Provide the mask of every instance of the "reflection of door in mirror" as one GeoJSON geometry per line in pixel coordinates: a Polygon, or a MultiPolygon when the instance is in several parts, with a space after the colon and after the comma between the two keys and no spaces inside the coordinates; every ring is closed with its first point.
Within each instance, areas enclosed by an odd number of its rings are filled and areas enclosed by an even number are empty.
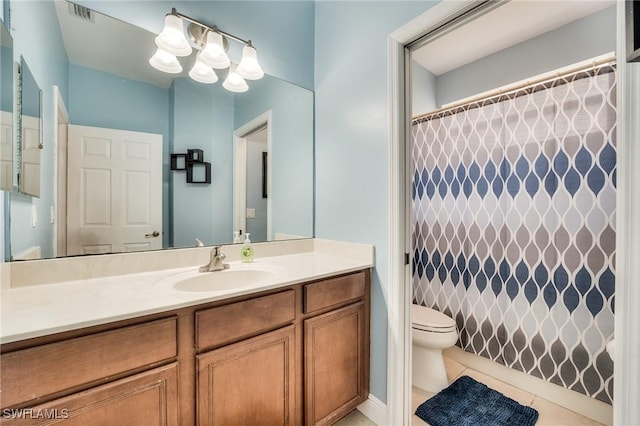
{"type": "Polygon", "coordinates": [[[269,153],[271,146],[271,111],[268,111],[238,129],[234,133],[234,221],[234,231],[241,231],[242,235],[250,232],[252,241],[265,241],[273,239],[271,232],[271,206],[270,193],[269,153]]]}
{"type": "Polygon", "coordinates": [[[14,74],[13,65],[13,56],[12,39],[4,25],[0,25],[0,134],[0,190],[8,191],[12,191],[13,167],[13,125],[14,117],[13,113],[14,99],[14,89],[13,78],[14,74]]]}
{"type": "Polygon", "coordinates": [[[40,155],[41,155],[39,138],[40,136],[40,118],[27,115],[21,115],[22,124],[21,136],[22,156],[21,192],[38,197],[40,196],[40,155]]]}
{"type": "Polygon", "coordinates": [[[161,231],[162,225],[162,135],[84,126],[68,125],[68,156],[67,255],[138,251],[160,249],[162,245],[161,231]]]}
{"type": "Polygon", "coordinates": [[[267,126],[247,136],[246,176],[246,232],[251,234],[251,239],[257,241],[267,241],[267,193],[263,194],[263,186],[265,186],[266,172],[263,168],[267,166],[263,162],[263,154],[268,152],[267,126]]]}
{"type": "Polygon", "coordinates": [[[40,180],[42,140],[42,122],[41,118],[42,106],[42,92],[25,60],[21,58],[20,66],[19,103],[21,126],[18,139],[20,149],[21,167],[19,181],[20,192],[36,197],[40,197],[40,180]]]}

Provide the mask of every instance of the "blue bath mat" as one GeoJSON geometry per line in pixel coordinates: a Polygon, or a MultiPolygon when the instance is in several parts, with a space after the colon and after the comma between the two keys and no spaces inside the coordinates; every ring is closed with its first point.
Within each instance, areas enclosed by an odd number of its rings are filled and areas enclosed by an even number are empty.
{"type": "Polygon", "coordinates": [[[420,405],[417,409],[415,414],[432,426],[475,426],[479,425],[486,426],[534,426],[538,418],[538,412],[530,407],[524,406],[468,376],[461,376],[451,385],[420,405]]]}

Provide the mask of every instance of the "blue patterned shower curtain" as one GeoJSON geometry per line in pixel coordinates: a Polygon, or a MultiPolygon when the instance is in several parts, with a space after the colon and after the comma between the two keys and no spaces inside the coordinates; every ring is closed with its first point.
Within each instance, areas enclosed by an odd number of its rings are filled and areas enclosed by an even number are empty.
{"type": "Polygon", "coordinates": [[[460,348],[611,404],[613,392],[613,362],[604,348],[614,335],[615,224],[616,190],[616,75],[614,66],[610,64],[576,73],[510,93],[412,120],[412,206],[413,288],[414,302],[448,313],[458,323],[460,348]]]}

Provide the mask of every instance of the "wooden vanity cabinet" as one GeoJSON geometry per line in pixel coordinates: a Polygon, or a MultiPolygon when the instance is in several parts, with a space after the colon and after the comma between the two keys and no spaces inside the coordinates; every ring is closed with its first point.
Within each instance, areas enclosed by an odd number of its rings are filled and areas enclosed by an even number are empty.
{"type": "Polygon", "coordinates": [[[202,352],[197,356],[197,425],[295,425],[295,392],[295,344],[296,292],[294,288],[280,292],[198,311],[196,315],[196,348],[202,352]]]}
{"type": "Polygon", "coordinates": [[[363,301],[307,320],[304,322],[305,335],[305,416],[307,425],[331,424],[348,413],[367,399],[368,395],[368,371],[364,371],[365,365],[365,345],[367,340],[365,336],[365,309],[363,301]]]}
{"type": "Polygon", "coordinates": [[[369,389],[369,298],[368,273],[358,273],[322,281],[304,286],[304,310],[307,316],[304,322],[304,337],[305,425],[321,425],[332,424],[351,411],[368,398],[369,389]]]}
{"type": "Polygon", "coordinates": [[[43,426],[61,422],[65,425],[122,425],[179,426],[177,380],[177,364],[174,363],[115,381],[42,404],[22,409],[3,410],[2,424],[43,426]]]}
{"type": "Polygon", "coordinates": [[[295,425],[295,340],[294,325],[290,326],[208,352],[197,357],[198,379],[198,425],[295,425]]]}
{"type": "Polygon", "coordinates": [[[122,424],[123,420],[144,419],[143,425],[178,425],[178,391],[176,330],[177,318],[170,317],[64,339],[56,342],[41,344],[3,353],[0,359],[0,403],[2,407],[0,424],[51,424],[63,420],[67,424],[87,425],[100,418],[100,424],[122,424]]]}
{"type": "Polygon", "coordinates": [[[7,344],[0,345],[0,425],[32,424],[99,425],[271,425],[332,424],[367,399],[369,392],[369,354],[370,272],[366,270],[340,276],[158,314],[7,344]]]}

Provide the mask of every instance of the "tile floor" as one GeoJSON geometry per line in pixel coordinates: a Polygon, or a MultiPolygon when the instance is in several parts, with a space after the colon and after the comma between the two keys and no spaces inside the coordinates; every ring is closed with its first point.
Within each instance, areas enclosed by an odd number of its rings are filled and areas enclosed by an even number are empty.
{"type": "MultiPolygon", "coordinates": [[[[457,362],[445,357],[445,363],[449,380],[453,381],[461,375],[467,375],[479,381],[524,405],[528,405],[538,410],[539,416],[536,426],[600,426],[602,424],[559,406],[549,401],[510,385],[472,369],[467,368],[457,362]]],[[[375,424],[356,410],[337,422],[336,426],[375,426],[375,424]]],[[[426,392],[414,387],[412,394],[412,402],[411,406],[413,411],[423,402],[435,394],[426,392]]],[[[424,426],[428,424],[413,414],[412,421],[412,426],[424,426]]]]}

